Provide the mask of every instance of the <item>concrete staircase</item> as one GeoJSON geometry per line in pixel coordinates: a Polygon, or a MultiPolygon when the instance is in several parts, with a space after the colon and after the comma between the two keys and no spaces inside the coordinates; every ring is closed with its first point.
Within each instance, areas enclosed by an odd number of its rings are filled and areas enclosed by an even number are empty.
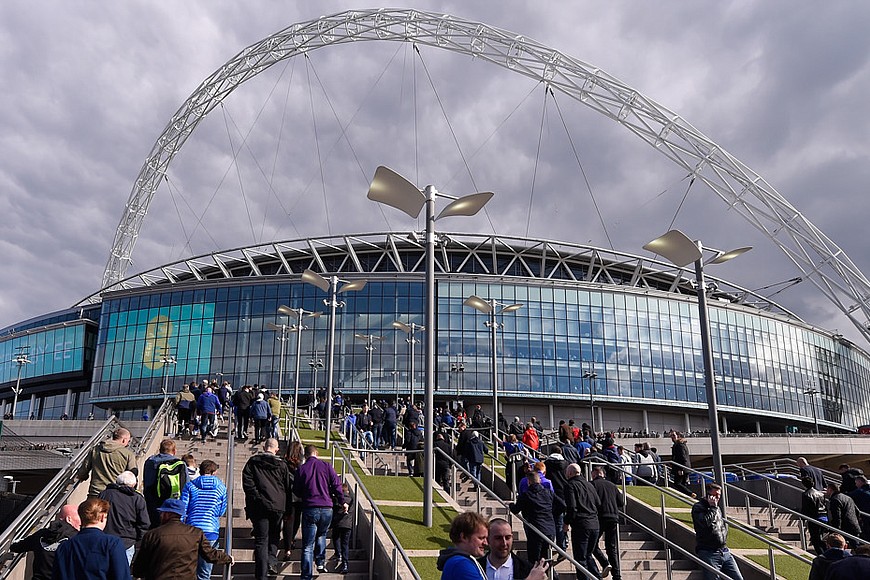
{"type": "MultiPolygon", "coordinates": [[[[662,543],[630,524],[620,526],[620,550],[621,576],[623,580],[660,580],[668,578],[666,549],[662,543]]],[[[481,502],[479,508],[477,502],[478,495],[474,487],[460,478],[457,500],[459,505],[469,510],[476,510],[488,517],[502,517],[511,521],[505,508],[495,500],[487,499],[485,494],[480,494],[481,502]]],[[[676,580],[701,580],[704,576],[692,561],[680,558],[680,554],[671,551],[671,579],[676,580]]],[[[524,528],[519,520],[513,520],[514,539],[513,550],[524,557],[526,545],[524,528]]],[[[560,562],[556,567],[559,580],[572,580],[580,577],[569,562],[560,562]]],[[[569,541],[568,553],[574,555],[569,541]]],[[[600,547],[604,548],[602,539],[600,547]]]]}
{"type": "MultiPolygon", "coordinates": [[[[232,477],[233,503],[231,507],[233,520],[233,545],[232,554],[235,562],[232,568],[232,577],[239,580],[249,580],[254,578],[254,540],[250,521],[246,519],[244,510],[245,500],[242,484],[242,471],[248,459],[263,449],[261,445],[254,446],[250,441],[237,440],[234,449],[234,465],[232,477]]],[[[222,426],[219,430],[217,439],[209,438],[204,444],[197,438],[190,440],[178,441],[178,455],[189,453],[193,454],[198,463],[205,459],[212,459],[220,465],[217,475],[230,487],[226,473],[227,449],[226,427],[222,426]]],[[[368,563],[366,550],[361,548],[349,550],[349,571],[346,575],[336,572],[338,561],[333,548],[330,534],[328,534],[326,572],[318,574],[315,569],[314,576],[322,580],[363,580],[368,578],[368,563]]],[[[279,549],[279,575],[270,577],[290,580],[301,577],[301,529],[295,539],[296,548],[288,552],[279,549]]],[[[213,571],[213,578],[222,577],[223,567],[216,565],[213,571]]],[[[222,530],[219,546],[225,545],[225,538],[222,530]]],[[[226,518],[222,518],[221,523],[224,527],[226,518]]],[[[351,548],[356,544],[352,537],[351,548]]],[[[328,461],[330,457],[321,457],[328,461]]]]}

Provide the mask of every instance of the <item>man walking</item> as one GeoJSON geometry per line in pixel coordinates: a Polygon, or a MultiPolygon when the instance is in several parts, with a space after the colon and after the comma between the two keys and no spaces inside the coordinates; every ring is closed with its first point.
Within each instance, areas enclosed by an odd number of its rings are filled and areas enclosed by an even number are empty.
{"type": "MultiPolygon", "coordinates": [[[[598,542],[599,532],[598,512],[600,507],[600,500],[596,490],[582,475],[578,464],[572,463],[566,469],[567,483],[565,489],[566,516],[564,521],[563,528],[566,533],[570,530],[574,559],[594,576],[599,577],[599,571],[593,553],[598,542]]],[[[581,576],[582,572],[578,572],[577,576],[581,576]]]]}
{"type": "Polygon", "coordinates": [[[286,510],[286,500],[290,485],[290,474],[288,464],[276,455],[280,446],[275,438],[267,438],[263,444],[263,452],[250,458],[243,469],[242,483],[245,494],[245,506],[247,517],[252,523],[255,542],[255,580],[266,580],[267,574],[277,574],[277,553],[283,515],[286,510]]]}
{"type": "Polygon", "coordinates": [[[109,509],[109,502],[92,496],[79,505],[78,512],[82,526],[81,530],[72,538],[61,543],[57,549],[53,569],[52,579],[59,580],[132,580],[123,543],[120,538],[104,533],[109,509]]]}
{"type": "MultiPolygon", "coordinates": [[[[217,544],[220,528],[219,518],[225,514],[227,509],[227,489],[224,483],[214,475],[219,468],[216,462],[206,459],[199,466],[200,476],[186,484],[181,494],[180,500],[185,506],[184,522],[189,525],[200,529],[214,548],[217,544]]],[[[198,560],[196,574],[197,580],[208,580],[211,576],[213,564],[201,556],[198,560]]]]}
{"type": "Polygon", "coordinates": [[[221,550],[214,549],[200,529],[183,523],[181,519],[185,513],[185,507],[180,499],[168,499],[159,509],[161,521],[160,526],[146,533],[131,565],[133,575],[144,580],[158,580],[191,579],[195,575],[198,559],[202,558],[212,563],[233,564],[233,558],[221,550]]]}
{"type": "MultiPolygon", "coordinates": [[[[829,483],[826,488],[825,494],[828,499],[828,523],[833,527],[852,536],[860,536],[861,532],[858,509],[852,498],[841,491],[839,485],[835,483],[829,483]]],[[[847,537],[847,542],[853,550],[857,545],[856,541],[847,537]]]]}
{"type": "Polygon", "coordinates": [[[512,578],[516,580],[545,580],[548,567],[546,563],[542,561],[535,562],[534,566],[527,560],[512,553],[513,531],[509,523],[501,518],[493,518],[489,523],[489,529],[487,539],[489,550],[488,555],[478,558],[478,562],[484,570],[487,578],[512,578]]]}
{"type": "Polygon", "coordinates": [[[131,438],[131,432],[124,428],[117,428],[113,433],[111,440],[101,442],[93,450],[77,474],[80,481],[87,479],[90,474],[90,481],[88,493],[88,497],[96,497],[125,470],[138,475],[138,470],[134,453],[128,448],[131,438]]]}
{"type": "Polygon", "coordinates": [[[205,443],[207,436],[211,435],[214,438],[217,432],[216,416],[222,412],[222,406],[218,397],[214,394],[212,386],[206,386],[204,392],[202,392],[197,401],[197,410],[200,416],[200,427],[201,441],[205,443]]]}
{"type": "Polygon", "coordinates": [[[601,502],[598,517],[600,529],[599,539],[594,550],[594,556],[602,566],[602,576],[607,577],[608,573],[612,573],[613,580],[621,580],[618,538],[618,527],[620,514],[625,508],[625,499],[619,487],[606,478],[604,466],[594,466],[592,484],[596,491],[601,502]],[[606,555],[601,550],[599,545],[602,535],[604,539],[606,555]]]}
{"type": "Polygon", "coordinates": [[[293,493],[302,501],[302,531],[303,545],[301,565],[301,580],[311,580],[313,576],[313,563],[319,572],[325,572],[326,546],[326,536],[332,520],[334,506],[341,506],[345,512],[349,506],[345,502],[340,480],[332,465],[319,459],[317,447],[308,444],[305,448],[305,461],[297,470],[293,486],[293,493]]]}
{"type": "Polygon", "coordinates": [[[244,385],[239,391],[234,394],[232,401],[234,410],[236,414],[236,425],[237,431],[235,436],[239,439],[246,439],[249,426],[249,410],[254,398],[251,385],[244,385]]]}
{"type": "MultiPolygon", "coordinates": [[[[706,484],[707,496],[701,499],[693,505],[691,513],[696,536],[696,553],[701,560],[734,580],[744,580],[726,544],[727,538],[727,525],[719,508],[719,502],[721,498],[721,486],[715,483],[706,484]]],[[[704,571],[706,580],[715,580],[716,576],[708,571],[704,571]]]]}
{"type": "Polygon", "coordinates": [[[436,564],[437,569],[442,572],[441,580],[486,580],[487,576],[478,559],[484,557],[487,544],[489,524],[483,516],[475,512],[465,512],[456,516],[451,522],[449,536],[454,545],[440,551],[436,564]]]}
{"type": "Polygon", "coordinates": [[[166,498],[178,497],[188,479],[186,467],[183,461],[175,455],[176,451],[176,443],[171,439],[164,439],[160,444],[159,453],[151,456],[146,460],[143,469],[143,494],[148,509],[148,513],[152,528],[159,525],[160,518],[157,510],[166,498]],[[170,488],[160,491],[160,476],[163,476],[164,482],[170,484],[163,486],[170,488]],[[163,465],[163,470],[159,467],[163,465]]]}
{"type": "Polygon", "coordinates": [[[136,492],[137,478],[132,472],[126,471],[118,475],[115,483],[110,484],[98,497],[110,503],[105,533],[121,538],[126,551],[128,564],[132,561],[136,547],[150,527],[150,520],[144,498],[136,492]]]}
{"type": "Polygon", "coordinates": [[[72,538],[78,533],[81,523],[76,506],[65,504],[59,511],[56,520],[50,523],[48,527],[38,531],[10,545],[10,551],[14,553],[33,552],[32,580],[51,580],[56,552],[60,544],[72,538]]]}

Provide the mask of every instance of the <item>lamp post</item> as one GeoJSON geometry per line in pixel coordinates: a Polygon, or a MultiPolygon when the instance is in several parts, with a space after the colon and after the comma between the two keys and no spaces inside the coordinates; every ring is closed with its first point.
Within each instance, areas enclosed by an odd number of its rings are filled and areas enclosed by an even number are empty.
{"type": "Polygon", "coordinates": [[[497,360],[497,339],[496,335],[499,328],[504,328],[504,324],[496,321],[496,316],[516,311],[523,307],[523,304],[505,304],[493,299],[487,300],[473,295],[464,300],[463,305],[471,307],[480,312],[488,315],[488,320],[484,323],[490,330],[491,366],[491,381],[493,392],[493,456],[498,458],[498,446],[495,442],[498,438],[498,383],[497,360]]]}
{"type": "Polygon", "coordinates": [[[440,193],[430,184],[422,191],[402,176],[386,167],[380,166],[376,170],[367,195],[369,199],[399,209],[416,220],[425,205],[426,209],[425,219],[426,319],[424,410],[427,423],[424,428],[424,493],[423,526],[432,527],[434,465],[433,428],[435,365],[435,220],[453,216],[472,216],[478,213],[493,196],[490,192],[477,193],[458,198],[440,193]],[[453,200],[436,217],[435,198],[439,196],[453,200]]]}
{"type": "Polygon", "coordinates": [[[595,382],[598,376],[593,370],[586,370],[582,376],[582,378],[589,380],[590,398],[591,427],[592,431],[592,437],[595,438],[596,436],[595,415],[594,410],[594,392],[595,382]]]}
{"type": "Polygon", "coordinates": [[[286,342],[288,340],[287,333],[291,330],[292,326],[283,323],[278,325],[268,322],[264,325],[269,329],[274,331],[277,333],[276,338],[281,343],[279,359],[278,395],[278,400],[281,401],[283,386],[285,360],[286,342]]]}
{"type": "Polygon", "coordinates": [[[17,347],[19,353],[11,360],[17,364],[17,375],[16,384],[13,390],[14,394],[13,403],[11,414],[14,420],[15,416],[18,399],[21,391],[21,386],[20,386],[22,370],[24,365],[33,363],[28,357],[29,345],[24,345],[17,347]]]}
{"type": "Polygon", "coordinates": [[[329,293],[329,298],[324,300],[324,304],[330,308],[329,337],[327,363],[327,416],[324,441],[327,449],[329,448],[332,416],[332,399],[334,376],[334,356],[335,346],[336,312],[338,307],[343,307],[346,302],[337,300],[337,295],[349,291],[357,291],[363,289],[368,281],[364,280],[347,281],[340,279],[336,276],[332,276],[328,279],[306,268],[302,275],[302,281],[316,286],[322,290],[329,293]],[[339,288],[340,283],[344,284],[339,288]]]}
{"type": "Polygon", "coordinates": [[[293,410],[293,421],[295,422],[298,410],[298,402],[301,357],[301,349],[302,331],[309,328],[301,322],[305,318],[317,319],[323,314],[319,312],[306,311],[302,308],[292,308],[282,305],[278,307],[278,312],[292,317],[297,320],[296,324],[292,325],[290,331],[297,333],[296,350],[296,363],[294,383],[293,410]]]}
{"type": "Polygon", "coordinates": [[[425,326],[414,323],[406,324],[395,320],[392,324],[393,328],[404,332],[408,335],[406,339],[410,347],[409,356],[409,373],[410,405],[414,404],[415,384],[415,346],[418,341],[414,336],[416,332],[426,330],[425,326]]]}
{"type": "Polygon", "coordinates": [[[809,388],[805,390],[804,389],[803,394],[811,397],[811,406],[813,415],[815,430],[816,434],[819,435],[819,425],[817,416],[816,405],[816,396],[821,392],[815,388],[809,388]]]}
{"type": "MultiPolygon", "coordinates": [[[[707,398],[714,472],[717,481],[724,486],[725,477],[721,453],[719,427],[709,320],[704,273],[703,246],[701,242],[692,240],[679,230],[672,230],[648,243],[643,248],[661,255],[680,268],[694,262],[696,279],[700,329],[704,366],[705,385],[707,398]]],[[[726,252],[713,250],[715,254],[708,264],[719,264],[730,260],[752,249],[751,247],[742,247],[726,252]]],[[[720,505],[723,514],[726,507],[726,496],[724,493],[720,505]]]]}
{"type": "Polygon", "coordinates": [[[313,411],[315,406],[317,387],[317,372],[325,366],[322,360],[317,358],[317,353],[316,349],[313,353],[313,358],[309,359],[308,364],[313,374],[311,406],[313,411]]]}
{"type": "Polygon", "coordinates": [[[168,367],[177,364],[177,360],[175,356],[170,354],[169,347],[163,347],[163,352],[160,360],[163,366],[163,382],[162,391],[164,402],[168,399],[168,367]]]}
{"type": "Polygon", "coordinates": [[[366,335],[360,334],[355,334],[354,337],[358,340],[364,341],[366,343],[365,348],[368,354],[366,377],[367,387],[367,395],[366,404],[371,405],[371,400],[372,392],[371,381],[372,361],[374,348],[374,341],[378,341],[383,340],[383,337],[370,334],[366,335]]]}
{"type": "Polygon", "coordinates": [[[463,386],[462,384],[464,377],[464,369],[465,371],[464,361],[461,356],[462,355],[457,355],[457,362],[451,364],[451,373],[455,375],[456,385],[456,394],[457,400],[460,396],[460,391],[463,386]]]}

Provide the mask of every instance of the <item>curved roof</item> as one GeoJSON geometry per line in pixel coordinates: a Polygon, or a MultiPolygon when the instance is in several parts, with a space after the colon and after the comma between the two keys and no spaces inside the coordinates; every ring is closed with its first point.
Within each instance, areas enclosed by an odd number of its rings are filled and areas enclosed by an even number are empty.
{"type": "MultiPolygon", "coordinates": [[[[86,298],[80,304],[99,302],[103,293],[150,287],[158,287],[226,279],[266,278],[299,275],[306,269],[326,274],[364,274],[368,275],[425,274],[423,237],[415,233],[382,232],[290,240],[217,251],[159,266],[117,282],[86,298]]],[[[440,233],[436,252],[436,273],[493,276],[500,278],[619,286],[695,295],[694,272],[688,269],[679,269],[665,262],[597,247],[540,239],[494,235],[459,233],[440,233]]],[[[782,314],[800,321],[798,316],[763,296],[722,279],[706,276],[714,285],[713,298],[782,314]]]]}

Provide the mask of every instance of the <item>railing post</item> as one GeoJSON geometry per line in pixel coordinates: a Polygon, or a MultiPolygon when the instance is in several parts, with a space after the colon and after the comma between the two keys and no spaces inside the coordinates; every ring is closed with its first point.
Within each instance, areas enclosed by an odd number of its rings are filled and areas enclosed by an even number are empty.
{"type": "MultiPolygon", "coordinates": [[[[660,492],[661,524],[662,536],[666,538],[667,536],[667,526],[666,503],[665,495],[660,492]]],[[[672,568],[670,547],[666,544],[664,545],[666,561],[666,571],[668,580],[672,580],[672,568]]]]}
{"type": "Polygon", "coordinates": [[[752,525],[751,518],[751,509],[750,498],[748,494],[744,494],[746,511],[746,515],[747,525],[752,525]]]}
{"type": "Polygon", "coordinates": [[[374,578],[373,570],[374,568],[375,551],[376,533],[375,529],[376,519],[375,509],[372,505],[370,520],[370,542],[369,557],[368,574],[369,578],[374,578]]]}
{"type": "Polygon", "coordinates": [[[774,511],[771,493],[770,481],[769,478],[765,478],[768,504],[770,528],[773,529],[774,527],[774,511]]]}
{"type": "Polygon", "coordinates": [[[359,549],[360,542],[359,535],[355,530],[358,530],[359,516],[359,508],[360,504],[359,499],[359,483],[355,481],[354,488],[354,503],[353,526],[352,544],[355,549],[359,549]]]}
{"type": "Polygon", "coordinates": [[[804,551],[808,550],[807,540],[806,538],[804,520],[799,518],[798,522],[799,526],[799,530],[801,541],[801,546],[804,551]]]}
{"type": "Polygon", "coordinates": [[[392,557],[393,566],[392,571],[392,580],[398,580],[398,548],[394,546],[392,557]]]}
{"type": "Polygon", "coordinates": [[[776,575],[776,571],[775,558],[773,552],[773,548],[772,544],[768,544],[769,568],[770,574],[769,576],[770,580],[776,580],[777,576],[776,575]]]}

